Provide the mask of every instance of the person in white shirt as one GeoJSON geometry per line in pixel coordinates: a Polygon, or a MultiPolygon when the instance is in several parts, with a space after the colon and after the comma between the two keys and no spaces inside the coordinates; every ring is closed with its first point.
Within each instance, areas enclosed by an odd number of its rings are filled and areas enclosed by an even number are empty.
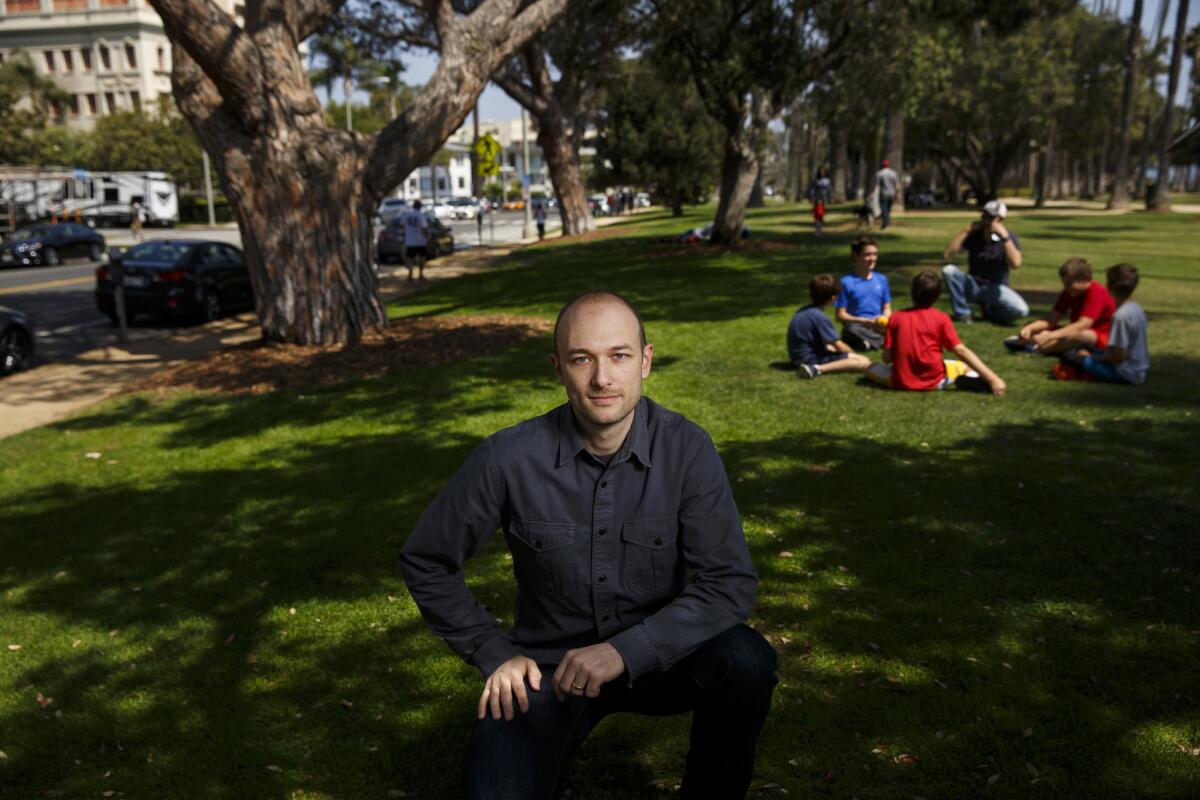
{"type": "Polygon", "coordinates": [[[408,280],[413,281],[414,262],[417,268],[420,280],[424,280],[424,268],[428,253],[428,242],[430,230],[428,216],[421,210],[422,204],[417,199],[413,204],[411,209],[403,213],[400,218],[404,233],[405,257],[405,262],[408,272],[408,280]]]}

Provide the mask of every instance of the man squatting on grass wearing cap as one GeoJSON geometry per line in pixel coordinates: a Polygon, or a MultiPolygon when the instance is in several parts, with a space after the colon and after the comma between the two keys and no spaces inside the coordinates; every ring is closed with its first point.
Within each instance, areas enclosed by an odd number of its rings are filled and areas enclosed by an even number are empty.
{"type": "Polygon", "coordinates": [[[1023,264],[1019,237],[1007,229],[1003,221],[1007,215],[1007,207],[1002,201],[992,200],[984,205],[980,220],[970,224],[958,233],[947,246],[943,255],[948,262],[964,249],[968,252],[969,273],[965,273],[951,263],[942,268],[950,298],[954,321],[968,324],[973,321],[972,304],[980,304],[985,318],[1005,326],[1029,314],[1029,308],[1024,298],[1009,286],[1009,269],[1018,269],[1023,264]]]}
{"type": "Polygon", "coordinates": [[[565,774],[572,755],[604,716],[616,712],[663,715],[694,711],[681,798],[744,798],[752,776],[757,742],[776,686],[776,653],[763,637],[745,624],[757,595],[757,580],[724,467],[710,438],[698,425],[642,396],[641,383],[650,373],[653,353],[637,311],[619,295],[596,291],[571,300],[558,315],[551,361],[568,403],[489,437],[473,453],[423,514],[400,555],[405,580],[428,626],[486,678],[467,752],[464,796],[474,799],[543,800],[571,797],[565,774]],[[468,592],[463,562],[480,551],[499,527],[504,533],[517,583],[516,619],[508,631],[468,592]]]}

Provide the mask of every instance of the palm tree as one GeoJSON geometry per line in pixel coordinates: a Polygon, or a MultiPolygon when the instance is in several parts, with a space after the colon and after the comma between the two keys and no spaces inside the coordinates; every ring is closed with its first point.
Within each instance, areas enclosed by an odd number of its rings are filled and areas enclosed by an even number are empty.
{"type": "Polygon", "coordinates": [[[310,45],[310,50],[315,60],[318,56],[323,66],[309,71],[309,78],[315,84],[322,85],[326,90],[327,97],[332,98],[332,87],[336,79],[342,80],[343,95],[346,106],[346,124],[348,130],[353,130],[353,121],[352,116],[354,77],[356,73],[366,61],[366,57],[349,37],[327,34],[323,34],[313,38],[310,45]]]}

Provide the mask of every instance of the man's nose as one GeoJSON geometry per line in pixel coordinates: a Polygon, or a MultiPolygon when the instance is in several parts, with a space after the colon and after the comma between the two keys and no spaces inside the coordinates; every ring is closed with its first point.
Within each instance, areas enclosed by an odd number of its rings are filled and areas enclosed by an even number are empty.
{"type": "Polygon", "coordinates": [[[610,368],[606,363],[604,359],[601,359],[596,362],[596,366],[592,375],[592,382],[594,386],[601,387],[608,386],[611,382],[611,375],[610,368]]]}

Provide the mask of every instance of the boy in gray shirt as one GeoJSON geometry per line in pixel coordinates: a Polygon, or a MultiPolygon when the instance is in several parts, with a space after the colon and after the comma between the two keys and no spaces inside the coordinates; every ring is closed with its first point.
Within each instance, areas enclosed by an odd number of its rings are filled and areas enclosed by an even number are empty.
{"type": "Polygon", "coordinates": [[[1146,316],[1140,305],[1131,299],[1139,279],[1138,270],[1133,265],[1122,263],[1107,269],[1107,289],[1119,307],[1112,317],[1107,349],[1096,352],[1083,350],[1063,355],[1059,364],[1054,368],[1054,375],[1061,380],[1075,379],[1128,384],[1141,384],[1145,381],[1149,366],[1146,316]]]}

